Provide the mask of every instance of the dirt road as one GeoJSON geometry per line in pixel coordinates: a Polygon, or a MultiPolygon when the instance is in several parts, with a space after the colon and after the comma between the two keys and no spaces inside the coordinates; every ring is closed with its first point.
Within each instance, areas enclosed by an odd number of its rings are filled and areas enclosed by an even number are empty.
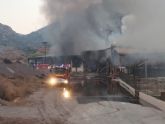
{"type": "Polygon", "coordinates": [[[62,98],[61,95],[61,91],[59,90],[49,89],[41,89],[41,90],[35,93],[26,100],[26,104],[25,105],[17,106],[1,106],[0,109],[0,123],[3,124],[11,122],[13,124],[14,122],[17,123],[19,122],[27,124],[31,122],[38,124],[52,124],[56,123],[57,124],[66,123],[69,116],[69,111],[71,111],[74,104],[74,100],[70,100],[68,101],[62,98]],[[67,104],[68,104],[67,107],[66,104],[67,104]],[[69,108],[68,105],[69,105],[70,105],[69,108]]]}
{"type": "Polygon", "coordinates": [[[118,92],[118,94],[107,94],[104,84],[93,83],[89,81],[88,84],[78,83],[74,83],[72,91],[72,98],[67,99],[62,96],[62,91],[64,91],[60,89],[46,88],[41,89],[25,99],[25,104],[17,106],[14,105],[10,106],[0,106],[0,124],[85,124],[101,124],[99,123],[106,124],[108,123],[119,124],[164,124],[165,120],[165,116],[163,112],[160,111],[153,108],[144,107],[140,105],[128,103],[124,101],[123,103],[123,98],[130,98],[124,96],[118,92]]]}

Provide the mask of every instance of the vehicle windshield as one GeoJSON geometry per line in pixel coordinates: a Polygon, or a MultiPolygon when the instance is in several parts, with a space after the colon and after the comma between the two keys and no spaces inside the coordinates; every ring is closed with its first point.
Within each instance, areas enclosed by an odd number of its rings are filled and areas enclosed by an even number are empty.
{"type": "Polygon", "coordinates": [[[53,71],[53,73],[58,74],[65,74],[66,70],[67,69],[61,68],[55,68],[53,71]]]}

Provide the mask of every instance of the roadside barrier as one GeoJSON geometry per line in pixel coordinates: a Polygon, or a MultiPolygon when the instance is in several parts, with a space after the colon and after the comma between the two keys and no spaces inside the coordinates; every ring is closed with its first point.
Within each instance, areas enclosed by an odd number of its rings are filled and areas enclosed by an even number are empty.
{"type": "MultiPolygon", "coordinates": [[[[163,111],[165,111],[165,102],[149,95],[145,94],[141,92],[139,92],[139,102],[144,105],[148,105],[154,107],[163,111]]],[[[115,81],[119,82],[120,86],[122,87],[132,95],[135,96],[135,89],[122,80],[120,79],[113,79],[113,81],[115,81]]]]}

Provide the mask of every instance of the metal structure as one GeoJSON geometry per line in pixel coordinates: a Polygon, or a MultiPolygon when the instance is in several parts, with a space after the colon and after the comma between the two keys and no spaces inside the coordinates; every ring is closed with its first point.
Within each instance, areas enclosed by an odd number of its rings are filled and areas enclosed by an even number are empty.
{"type": "Polygon", "coordinates": [[[44,55],[45,53],[44,64],[46,64],[46,60],[47,52],[48,42],[42,42],[42,43],[44,46],[44,53],[45,51],[44,55]]]}

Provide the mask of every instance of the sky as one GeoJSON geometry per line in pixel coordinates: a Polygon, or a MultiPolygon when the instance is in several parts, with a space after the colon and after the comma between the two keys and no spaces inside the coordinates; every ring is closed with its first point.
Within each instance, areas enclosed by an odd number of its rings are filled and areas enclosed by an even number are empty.
{"type": "Polygon", "coordinates": [[[9,25],[12,29],[18,33],[25,34],[31,33],[32,32],[38,29],[39,29],[47,24],[47,22],[44,15],[42,11],[43,1],[44,0],[0,0],[0,23],[7,25],[9,25]]]}

